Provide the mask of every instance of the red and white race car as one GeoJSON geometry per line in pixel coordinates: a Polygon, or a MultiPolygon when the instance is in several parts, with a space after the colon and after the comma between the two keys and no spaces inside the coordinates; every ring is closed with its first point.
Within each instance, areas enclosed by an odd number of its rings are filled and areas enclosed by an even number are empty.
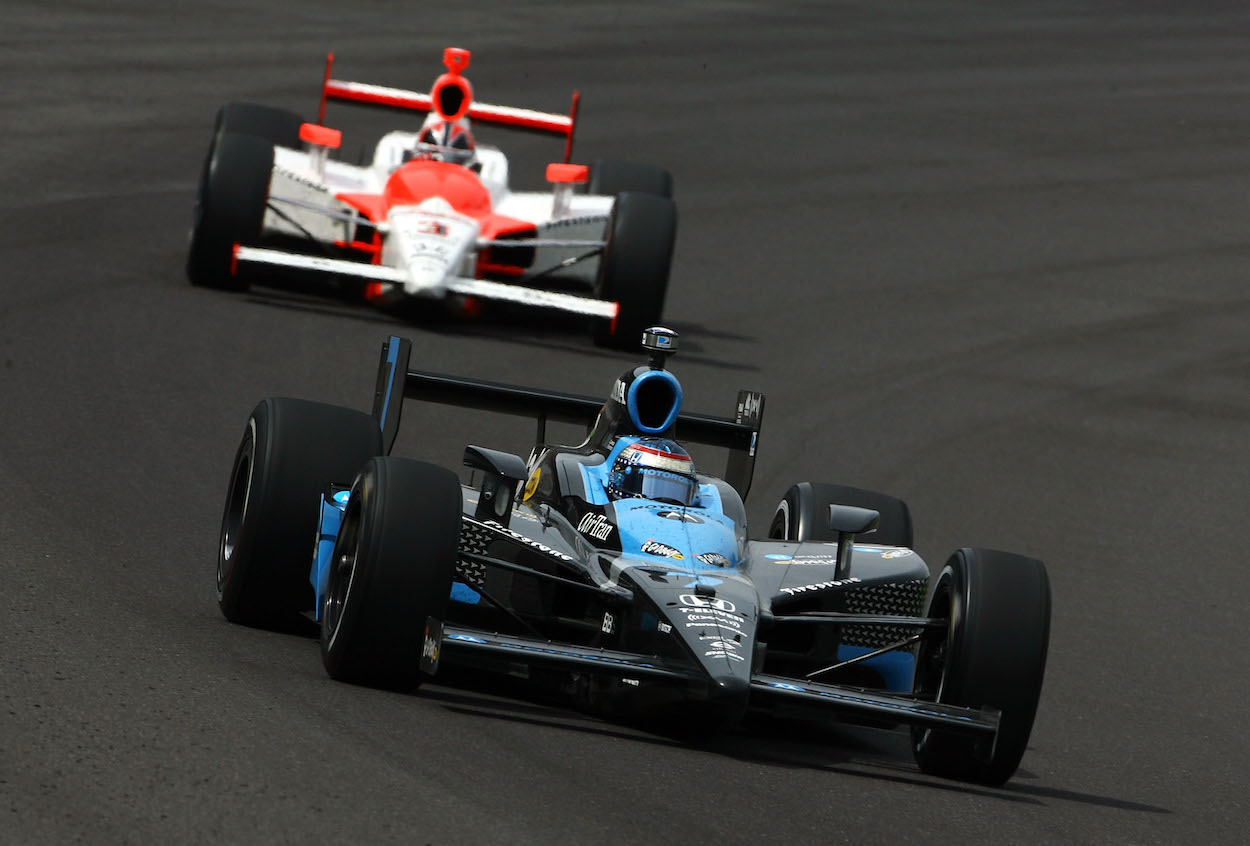
{"type": "Polygon", "coordinates": [[[246,290],[250,274],[240,274],[241,266],[268,266],[329,276],[343,284],[359,286],[367,300],[384,306],[415,298],[434,300],[494,300],[559,310],[592,317],[595,340],[602,345],[634,347],[643,328],[660,322],[676,233],[671,177],[665,170],[620,162],[597,161],[588,166],[569,163],[579,98],[575,91],[567,116],[478,103],[464,74],[471,60],[468,50],[446,48],[446,69],[428,94],[331,79],[333,55],[328,55],[318,123],[307,123],[293,112],[240,102],[220,109],[200,181],[187,267],[192,284],[231,290],[246,290]],[[419,131],[393,131],[381,136],[369,164],[353,165],[333,158],[342,133],[323,125],[327,99],[429,113],[419,131]],[[546,167],[551,192],[510,191],[508,159],[498,148],[474,141],[471,121],[564,136],[564,159],[546,167]]]}

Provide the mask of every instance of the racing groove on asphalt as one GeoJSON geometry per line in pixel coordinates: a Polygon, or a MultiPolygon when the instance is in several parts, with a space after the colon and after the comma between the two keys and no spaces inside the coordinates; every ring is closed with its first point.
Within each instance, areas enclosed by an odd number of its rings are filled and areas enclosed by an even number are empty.
{"type": "MultiPolygon", "coordinates": [[[[815,3],[780,15],[750,4],[552,4],[389,18],[386,7],[309,2],[169,10],[150,1],[56,6],[20,0],[6,4],[0,171],[0,476],[7,492],[0,513],[0,842],[287,842],[297,840],[504,842],[1240,842],[1248,817],[1240,784],[1250,763],[1240,622],[1250,583],[1241,548],[1250,437],[1247,181],[1250,176],[1250,15],[1229,4],[1172,14],[1168,4],[815,3]],[[810,724],[765,726],[696,748],[499,691],[432,685],[411,697],[336,684],[325,678],[312,641],[226,625],[212,601],[213,555],[230,456],[252,403],[273,393],[367,406],[379,341],[394,330],[413,338],[416,367],[597,394],[633,357],[599,352],[570,324],[405,325],[343,303],[268,289],[237,297],[190,289],[181,272],[192,190],[215,108],[232,99],[313,111],[324,51],[337,50],[341,77],[424,89],[445,45],[473,49],[472,82],[482,100],[559,111],[576,84],[585,98],[576,153],[660,163],[674,172],[681,223],[667,312],[685,347],[674,363],[692,410],[724,414],[738,386],[766,390],[769,402],[750,512],[758,526],[793,480],[837,481],[894,492],[912,504],[920,551],[934,568],[959,544],[1009,548],[1047,560],[1056,599],[1047,681],[1029,753],[1005,790],[971,788],[919,775],[900,734],[810,724]]],[[[409,409],[399,450],[454,466],[464,440],[523,450],[528,425],[409,409]]],[[[495,135],[533,187],[557,143],[495,135]]],[[[395,121],[346,109],[330,112],[352,150],[395,121]]]]}

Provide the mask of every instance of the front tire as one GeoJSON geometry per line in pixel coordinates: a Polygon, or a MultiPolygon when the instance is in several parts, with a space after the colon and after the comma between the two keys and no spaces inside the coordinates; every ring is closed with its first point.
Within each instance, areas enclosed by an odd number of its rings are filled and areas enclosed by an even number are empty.
{"type": "Polygon", "coordinates": [[[588,194],[613,196],[626,191],[649,194],[671,199],[673,194],[673,182],[671,174],[667,171],[659,168],[612,160],[598,159],[592,162],[587,190],[588,194]]]}
{"type": "Polygon", "coordinates": [[[451,470],[403,458],[376,457],[367,464],[354,483],[334,549],[321,618],[321,655],[328,674],[336,680],[407,690],[421,683],[420,661],[427,618],[444,619],[454,575],[461,527],[462,502],[458,478],[451,470]]]}
{"type": "Polygon", "coordinates": [[[666,294],[676,234],[676,208],[671,199],[639,193],[626,192],[617,196],[608,225],[608,238],[600,262],[594,292],[597,299],[615,301],[620,305],[617,317],[612,323],[600,322],[593,327],[595,342],[601,346],[622,349],[636,349],[640,343],[642,330],[659,323],[666,294]]]}
{"type": "Polygon", "coordinates": [[[999,709],[1001,714],[997,740],[993,743],[932,729],[912,729],[913,752],[921,770],[930,774],[989,785],[1000,785],[1013,776],[1026,749],[1042,687],[1048,647],[1051,601],[1048,578],[1043,562],[1006,552],[964,548],[953,554],[937,580],[927,616],[949,620],[948,628],[921,642],[916,664],[915,691],[921,697],[959,706],[999,709]]]}
{"type": "Polygon", "coordinates": [[[273,145],[269,141],[247,134],[225,133],[213,147],[206,163],[194,217],[187,267],[188,278],[193,285],[243,292],[248,286],[246,277],[233,272],[233,248],[235,244],[254,244],[259,240],[268,199],[273,163],[273,145]]]}
{"type": "Polygon", "coordinates": [[[304,122],[302,116],[287,110],[250,103],[230,103],[219,109],[215,123],[214,140],[224,133],[236,133],[252,135],[268,141],[273,145],[296,149],[301,148],[300,129],[304,122]]]}
{"type": "Polygon", "coordinates": [[[369,458],[382,452],[381,433],[373,417],[351,409],[287,398],[269,398],[257,405],[250,417],[234,461],[222,520],[217,571],[217,597],[223,615],[232,622],[278,628],[312,606],[310,550],[317,530],[320,498],[330,482],[349,482],[369,458]]]}
{"type": "Polygon", "coordinates": [[[874,491],[836,484],[802,482],[792,486],[778,505],[769,530],[769,538],[791,541],[837,542],[839,534],[828,527],[829,506],[835,504],[852,506],[878,511],[881,516],[876,531],[858,534],[855,541],[867,543],[913,548],[913,526],[909,509],[905,502],[898,498],[874,491]]]}

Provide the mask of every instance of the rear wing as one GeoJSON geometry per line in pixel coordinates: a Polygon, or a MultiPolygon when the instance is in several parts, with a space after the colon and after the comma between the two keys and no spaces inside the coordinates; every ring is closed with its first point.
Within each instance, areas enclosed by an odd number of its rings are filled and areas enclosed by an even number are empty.
{"type": "MultiPolygon", "coordinates": [[[[376,85],[331,79],[334,54],[327,55],[318,122],[323,125],[327,100],[336,100],[387,108],[428,113],[433,107],[430,94],[376,85]]],[[[564,163],[571,160],[573,139],[580,98],[579,91],[573,91],[570,110],[567,115],[473,102],[469,106],[467,117],[477,121],[565,137],[564,163]]]]}
{"type": "MultiPolygon", "coordinates": [[[[390,453],[398,432],[403,398],[537,418],[536,444],[545,442],[546,421],[552,420],[591,427],[602,409],[603,401],[592,397],[516,386],[408,369],[412,343],[392,335],[382,346],[372,412],[382,432],[384,453],[390,453]]],[[[676,419],[676,436],[679,440],[728,449],[729,453],[724,478],[745,501],[751,485],[764,405],[764,394],[743,390],[739,394],[733,419],[683,412],[676,419]]]]}

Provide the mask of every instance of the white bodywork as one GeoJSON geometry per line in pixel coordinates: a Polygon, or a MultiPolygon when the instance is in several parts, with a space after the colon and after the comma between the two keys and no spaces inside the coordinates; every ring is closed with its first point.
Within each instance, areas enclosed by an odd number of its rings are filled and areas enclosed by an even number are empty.
{"type": "MultiPolygon", "coordinates": [[[[536,257],[526,276],[538,274],[603,247],[614,197],[572,193],[572,185],[556,184],[551,192],[511,192],[508,187],[508,160],[497,148],[479,144],[476,150],[480,179],[490,196],[493,213],[535,224],[536,238],[492,242],[482,239],[480,220],[457,212],[445,198],[434,196],[413,205],[392,205],[385,220],[374,226],[351,205],[337,198],[339,194],[381,194],[389,178],[417,145],[417,133],[391,132],[381,138],[369,166],[356,166],[326,158],[324,149],[314,147],[310,153],[276,146],[262,239],[280,234],[339,246],[361,240],[356,229],[361,222],[378,230],[382,245],[379,264],[253,247],[238,247],[237,260],[327,272],[384,284],[392,298],[402,296],[443,298],[451,294],[469,295],[552,308],[611,319],[618,313],[616,303],[527,287],[523,276],[514,284],[475,279],[478,251],[492,245],[534,248],[536,257]]],[[[560,274],[593,283],[598,262],[597,255],[570,263],[560,274]]]]}

